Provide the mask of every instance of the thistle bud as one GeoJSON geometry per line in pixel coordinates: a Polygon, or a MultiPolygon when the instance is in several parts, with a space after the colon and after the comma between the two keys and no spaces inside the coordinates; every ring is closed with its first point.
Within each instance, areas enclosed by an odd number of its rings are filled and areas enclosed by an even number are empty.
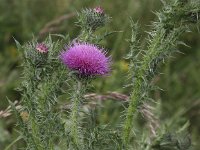
{"type": "Polygon", "coordinates": [[[32,62],[30,63],[36,66],[40,66],[46,63],[47,58],[48,54],[48,50],[49,50],[46,44],[42,43],[34,44],[36,43],[30,43],[32,44],[27,44],[26,47],[25,57],[30,61],[28,62],[32,62]]]}
{"type": "Polygon", "coordinates": [[[48,47],[43,43],[38,43],[36,46],[36,50],[38,50],[38,52],[43,53],[47,53],[48,51],[48,47]]]}
{"type": "Polygon", "coordinates": [[[109,21],[109,17],[105,14],[103,9],[100,7],[96,7],[92,9],[87,9],[83,10],[81,14],[79,16],[79,21],[81,24],[81,26],[86,27],[88,29],[92,29],[93,31],[100,27],[102,27],[109,21]]]}
{"type": "Polygon", "coordinates": [[[99,6],[100,7],[96,7],[93,9],[96,13],[100,14],[103,14],[104,12],[104,10],[99,6]]]}

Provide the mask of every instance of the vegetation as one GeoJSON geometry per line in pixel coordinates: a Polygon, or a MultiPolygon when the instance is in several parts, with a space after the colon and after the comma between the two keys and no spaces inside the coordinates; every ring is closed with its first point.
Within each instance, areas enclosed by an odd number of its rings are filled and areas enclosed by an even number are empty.
{"type": "Polygon", "coordinates": [[[146,0],[108,1],[84,1],[56,0],[50,2],[46,0],[24,1],[26,0],[11,2],[1,0],[0,31],[1,51],[0,55],[1,68],[0,93],[1,97],[0,126],[0,149],[36,149],[40,150],[49,149],[118,149],[157,150],[174,150],[199,149],[200,130],[199,121],[199,90],[200,86],[199,77],[199,42],[200,37],[198,32],[199,24],[198,20],[200,12],[200,0],[175,0],[165,1],[154,0],[150,1],[146,0]],[[94,52],[99,48],[108,50],[107,56],[112,56],[112,64],[109,76],[105,76],[94,68],[84,68],[82,72],[69,66],[61,56],[63,50],[69,50],[69,46],[81,45],[82,42],[88,46],[93,43],[94,52]],[[101,6],[104,10],[97,6],[101,6]]]}

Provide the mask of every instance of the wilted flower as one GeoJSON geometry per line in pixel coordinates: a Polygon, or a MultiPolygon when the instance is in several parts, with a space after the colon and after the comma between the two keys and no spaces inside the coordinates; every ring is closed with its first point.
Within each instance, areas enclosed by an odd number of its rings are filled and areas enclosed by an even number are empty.
{"type": "Polygon", "coordinates": [[[26,111],[22,111],[20,114],[21,117],[24,122],[27,122],[29,118],[29,113],[26,111]]]}
{"type": "Polygon", "coordinates": [[[96,46],[92,44],[84,43],[76,43],[67,48],[67,50],[61,53],[60,57],[63,63],[71,70],[78,71],[78,73],[82,76],[87,76],[104,75],[108,73],[110,69],[109,70],[110,62],[110,58],[105,56],[105,54],[104,50],[99,48],[96,46]]]}
{"type": "Polygon", "coordinates": [[[41,53],[47,53],[48,51],[48,47],[43,43],[38,43],[36,46],[36,50],[37,50],[41,53]]]}

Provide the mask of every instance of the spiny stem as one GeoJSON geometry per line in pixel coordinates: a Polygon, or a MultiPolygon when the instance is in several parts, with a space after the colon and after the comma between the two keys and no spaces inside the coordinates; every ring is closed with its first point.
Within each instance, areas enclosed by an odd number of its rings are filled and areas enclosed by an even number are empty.
{"type": "Polygon", "coordinates": [[[146,54],[144,56],[141,64],[142,64],[140,68],[134,73],[136,73],[133,88],[133,90],[130,97],[130,103],[127,112],[126,119],[124,125],[123,138],[124,146],[127,147],[130,137],[131,129],[132,131],[133,117],[134,115],[137,110],[137,108],[142,97],[143,92],[141,91],[145,90],[142,88],[146,88],[144,86],[145,78],[142,77],[146,77],[146,76],[148,73],[149,65],[151,61],[152,60],[157,57],[158,53],[159,52],[155,51],[156,47],[160,44],[160,40],[157,40],[157,38],[154,40],[156,40],[155,44],[150,47],[146,54]]]}
{"type": "Polygon", "coordinates": [[[124,126],[123,139],[124,144],[127,145],[128,143],[131,130],[132,127],[133,117],[137,109],[138,101],[139,96],[140,98],[140,91],[141,87],[139,79],[137,82],[136,80],[135,87],[139,87],[134,89],[136,90],[133,90],[132,94],[130,98],[130,102],[127,112],[127,114],[124,126]]]}
{"type": "Polygon", "coordinates": [[[80,81],[78,81],[76,87],[75,85],[75,90],[76,90],[73,97],[73,103],[71,115],[71,120],[72,124],[71,129],[71,135],[73,139],[74,143],[76,147],[80,147],[81,139],[80,140],[79,129],[79,112],[80,104],[82,96],[82,85],[80,81]]]}

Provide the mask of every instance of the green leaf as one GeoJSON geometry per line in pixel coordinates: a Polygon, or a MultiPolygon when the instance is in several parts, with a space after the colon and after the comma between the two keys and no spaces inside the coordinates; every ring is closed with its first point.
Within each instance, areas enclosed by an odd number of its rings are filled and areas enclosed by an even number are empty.
{"type": "Polygon", "coordinates": [[[14,40],[16,44],[18,50],[22,49],[22,47],[20,43],[13,37],[14,40]]]}

